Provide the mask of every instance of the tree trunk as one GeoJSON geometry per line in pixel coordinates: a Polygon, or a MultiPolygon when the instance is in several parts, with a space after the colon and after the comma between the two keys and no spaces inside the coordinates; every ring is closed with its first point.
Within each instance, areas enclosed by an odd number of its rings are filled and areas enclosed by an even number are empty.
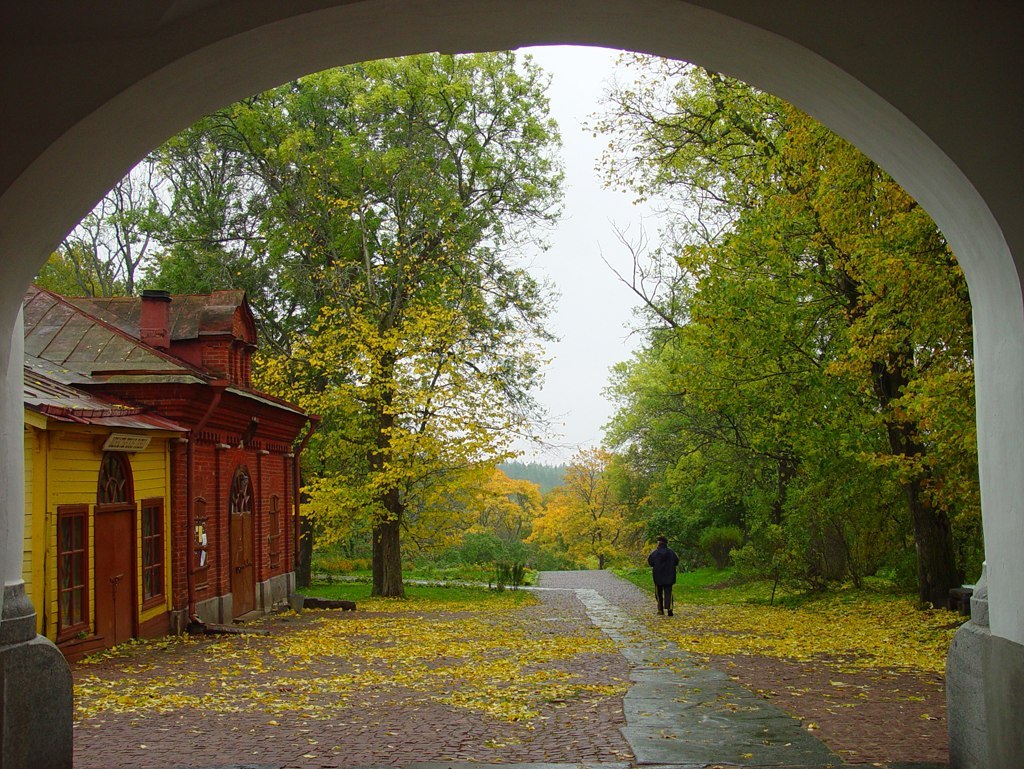
{"type": "Polygon", "coordinates": [[[784,512],[789,483],[795,478],[797,471],[797,461],[794,455],[788,451],[778,460],[777,481],[776,495],[772,502],[771,511],[771,521],[776,525],[782,525],[784,517],[784,512]]]}
{"type": "Polygon", "coordinates": [[[379,523],[374,529],[374,582],[372,592],[373,596],[405,598],[402,570],[400,543],[400,524],[398,520],[390,520],[379,523]]]}
{"type": "Polygon", "coordinates": [[[904,485],[904,490],[912,518],[917,556],[919,596],[922,603],[929,603],[935,608],[943,608],[948,605],[949,591],[960,586],[962,581],[956,567],[951,525],[947,515],[943,512],[932,509],[922,497],[920,481],[915,481],[904,485]]]}
{"type": "MultiPolygon", "coordinates": [[[[919,597],[922,603],[929,603],[938,608],[947,606],[949,591],[962,583],[957,571],[951,525],[946,513],[931,507],[922,493],[924,479],[917,477],[904,483],[903,488],[913,529],[918,566],[918,581],[919,597]]],[[[925,448],[917,438],[912,426],[889,415],[885,421],[890,448],[894,456],[919,457],[925,453],[925,448]]],[[[876,386],[882,406],[887,409],[891,401],[899,397],[908,380],[895,361],[895,354],[889,365],[877,363],[873,366],[876,386]]]]}
{"type": "Polygon", "coordinates": [[[381,544],[382,536],[379,524],[374,523],[372,528],[371,537],[372,543],[371,566],[372,580],[371,595],[382,595],[384,576],[382,552],[381,544]]]}
{"type": "MultiPolygon", "coordinates": [[[[400,542],[400,531],[404,510],[404,504],[400,491],[394,487],[384,492],[380,500],[387,518],[374,524],[373,533],[372,569],[373,581],[371,595],[385,597],[404,597],[400,542]]],[[[382,356],[378,385],[383,393],[376,407],[377,432],[374,448],[370,451],[368,459],[372,473],[382,473],[385,469],[391,450],[391,431],[395,424],[395,419],[391,410],[395,372],[395,360],[393,356],[382,356]]]]}

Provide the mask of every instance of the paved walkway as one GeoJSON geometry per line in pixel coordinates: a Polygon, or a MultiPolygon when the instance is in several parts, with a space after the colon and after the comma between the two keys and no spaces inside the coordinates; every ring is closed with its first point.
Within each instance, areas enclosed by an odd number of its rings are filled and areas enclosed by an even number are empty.
{"type": "MultiPolygon", "coordinates": [[[[818,769],[841,766],[843,762],[801,726],[800,722],[739,685],[723,673],[697,664],[692,657],[668,642],[655,638],[635,615],[638,606],[654,611],[653,600],[640,590],[606,572],[565,572],[544,574],[540,585],[574,590],[593,623],[614,640],[630,664],[632,685],[624,700],[625,727],[621,729],[635,757],[635,765],[701,767],[718,764],[748,767],[779,766],[818,769]]],[[[658,618],[669,623],[676,618],[658,618]]]]}

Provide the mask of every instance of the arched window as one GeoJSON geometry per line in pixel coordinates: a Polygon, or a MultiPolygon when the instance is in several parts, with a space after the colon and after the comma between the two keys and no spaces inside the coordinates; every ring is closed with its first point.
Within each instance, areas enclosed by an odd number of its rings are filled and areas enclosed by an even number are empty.
{"type": "Polygon", "coordinates": [[[239,467],[236,472],[233,479],[230,495],[230,505],[229,510],[231,513],[252,512],[253,508],[252,488],[248,472],[244,467],[239,467]]]}
{"type": "Polygon", "coordinates": [[[233,596],[232,610],[235,617],[241,616],[256,608],[255,600],[256,578],[255,568],[254,515],[253,488],[248,471],[243,467],[239,467],[234,474],[231,485],[229,507],[230,569],[231,592],[233,596]]]}
{"type": "Polygon", "coordinates": [[[124,453],[116,452],[105,452],[102,458],[98,484],[97,499],[97,504],[128,503],[134,501],[133,497],[132,476],[129,460],[124,453]]]}

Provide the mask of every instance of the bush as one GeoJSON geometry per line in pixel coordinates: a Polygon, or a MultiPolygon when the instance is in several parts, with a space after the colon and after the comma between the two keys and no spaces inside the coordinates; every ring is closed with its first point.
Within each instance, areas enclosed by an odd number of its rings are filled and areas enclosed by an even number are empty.
{"type": "Polygon", "coordinates": [[[494,534],[486,532],[484,533],[469,533],[464,536],[462,544],[457,549],[459,559],[462,563],[471,564],[483,564],[495,562],[503,559],[506,554],[506,547],[504,542],[494,534]]]}
{"type": "Polygon", "coordinates": [[[514,589],[518,589],[521,585],[525,584],[525,577],[526,569],[524,563],[504,563],[500,562],[496,564],[496,571],[494,582],[497,590],[503,590],[506,586],[510,586],[514,589]]]}
{"type": "Polygon", "coordinates": [[[371,558],[354,558],[330,552],[323,553],[315,552],[313,556],[313,571],[317,573],[334,574],[343,575],[363,571],[368,571],[371,567],[371,558]]]}
{"type": "Polygon", "coordinates": [[[891,555],[885,566],[877,571],[876,575],[890,582],[900,591],[914,594],[918,588],[918,564],[915,550],[908,549],[891,555]]]}
{"type": "Polygon", "coordinates": [[[738,526],[716,526],[705,529],[700,535],[699,544],[712,558],[719,569],[727,568],[731,559],[731,551],[740,547],[743,543],[744,533],[738,526]]]}

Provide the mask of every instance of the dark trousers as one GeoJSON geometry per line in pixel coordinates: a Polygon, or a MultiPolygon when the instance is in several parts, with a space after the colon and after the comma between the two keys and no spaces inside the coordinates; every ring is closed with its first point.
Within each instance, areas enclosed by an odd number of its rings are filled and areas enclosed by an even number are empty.
{"type": "Polygon", "coordinates": [[[656,583],[655,588],[659,614],[665,610],[672,611],[672,585],[657,585],[656,583]]]}

